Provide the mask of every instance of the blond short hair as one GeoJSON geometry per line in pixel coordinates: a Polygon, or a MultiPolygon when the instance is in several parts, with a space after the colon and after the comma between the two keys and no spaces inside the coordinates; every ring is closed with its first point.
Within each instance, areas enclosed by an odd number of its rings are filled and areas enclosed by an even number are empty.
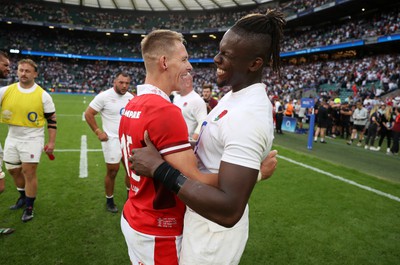
{"type": "Polygon", "coordinates": [[[169,54],[173,52],[175,42],[179,42],[185,44],[184,38],[182,34],[174,31],[168,30],[155,30],[146,35],[145,37],[141,42],[141,47],[142,55],[146,68],[148,63],[153,60],[159,58],[160,56],[169,54]]]}
{"type": "Polygon", "coordinates": [[[32,66],[34,69],[36,73],[38,71],[38,67],[36,63],[33,60],[29,59],[23,59],[18,62],[18,67],[21,64],[28,64],[32,66]]]}

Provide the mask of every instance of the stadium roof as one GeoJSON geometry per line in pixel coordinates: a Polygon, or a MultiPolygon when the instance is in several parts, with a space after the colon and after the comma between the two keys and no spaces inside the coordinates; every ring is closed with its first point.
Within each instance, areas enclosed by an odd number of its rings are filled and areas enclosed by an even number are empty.
{"type": "Polygon", "coordinates": [[[212,10],[226,8],[245,7],[243,6],[255,5],[270,2],[275,0],[44,0],[42,1],[67,4],[89,7],[111,9],[135,10],[146,11],[187,11],[212,10]]]}

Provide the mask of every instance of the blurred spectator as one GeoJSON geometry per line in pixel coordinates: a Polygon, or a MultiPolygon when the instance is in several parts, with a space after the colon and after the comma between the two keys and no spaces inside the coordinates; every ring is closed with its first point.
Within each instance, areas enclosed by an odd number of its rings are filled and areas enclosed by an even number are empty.
{"type": "Polygon", "coordinates": [[[213,97],[212,93],[213,93],[211,84],[204,84],[202,88],[202,97],[206,104],[207,108],[207,113],[209,113],[218,103],[218,101],[213,97]]]}
{"type": "Polygon", "coordinates": [[[314,142],[318,142],[318,135],[320,138],[320,142],[323,143],[327,143],[325,140],[326,131],[328,124],[329,115],[328,110],[328,104],[324,98],[318,108],[317,117],[317,127],[314,136],[314,142]]]}
{"type": "Polygon", "coordinates": [[[395,154],[393,155],[398,155],[399,149],[400,129],[400,107],[399,105],[396,109],[395,107],[395,120],[392,129],[393,144],[388,154],[390,155],[395,154]]]}
{"type": "Polygon", "coordinates": [[[381,103],[381,108],[383,111],[381,112],[380,127],[379,133],[380,135],[377,151],[379,151],[380,150],[383,143],[384,138],[388,139],[387,140],[387,146],[386,153],[390,153],[391,142],[392,138],[392,128],[395,116],[394,118],[393,116],[392,107],[385,104],[386,103],[381,103]]]}
{"type": "Polygon", "coordinates": [[[349,139],[351,135],[350,132],[350,118],[352,115],[351,107],[350,106],[348,102],[343,102],[340,108],[340,112],[341,130],[341,137],[347,139],[349,139]]]}
{"type": "Polygon", "coordinates": [[[356,108],[353,112],[352,116],[353,120],[353,127],[350,141],[347,142],[347,144],[351,145],[356,138],[358,137],[359,142],[358,140],[357,146],[361,146],[364,139],[365,126],[366,126],[368,119],[368,110],[362,106],[362,104],[359,100],[356,104],[356,108]]]}
{"type": "Polygon", "coordinates": [[[378,129],[380,125],[381,117],[381,116],[378,110],[380,105],[376,104],[375,104],[371,110],[370,112],[369,125],[367,131],[367,136],[365,140],[365,149],[373,150],[374,151],[378,151],[378,148],[374,147],[374,144],[378,129]]]}
{"type": "Polygon", "coordinates": [[[282,129],[282,125],[284,113],[284,106],[282,101],[278,99],[275,102],[276,124],[276,132],[279,134],[283,134],[282,129]]]}

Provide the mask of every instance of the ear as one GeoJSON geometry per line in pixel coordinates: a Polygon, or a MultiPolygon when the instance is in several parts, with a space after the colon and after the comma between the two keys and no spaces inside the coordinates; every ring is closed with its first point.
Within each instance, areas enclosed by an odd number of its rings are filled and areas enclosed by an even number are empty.
{"type": "Polygon", "coordinates": [[[168,66],[167,65],[167,60],[166,56],[161,56],[159,59],[159,64],[160,68],[164,71],[167,70],[168,66]]]}
{"type": "Polygon", "coordinates": [[[250,64],[249,69],[250,71],[255,72],[259,70],[259,69],[263,67],[264,62],[262,58],[260,57],[256,57],[250,64]]]}

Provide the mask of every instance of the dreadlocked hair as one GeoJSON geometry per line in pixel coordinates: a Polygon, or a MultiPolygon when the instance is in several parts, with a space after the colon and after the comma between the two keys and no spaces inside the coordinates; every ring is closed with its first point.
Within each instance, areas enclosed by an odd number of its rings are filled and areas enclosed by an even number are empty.
{"type": "Polygon", "coordinates": [[[267,58],[265,59],[270,59],[272,53],[272,69],[280,75],[280,43],[283,36],[283,28],[286,23],[284,16],[280,11],[268,9],[265,14],[250,14],[245,16],[238,20],[232,28],[234,30],[245,31],[242,33],[253,35],[266,35],[270,36],[271,40],[271,51],[267,51],[267,58]]]}

